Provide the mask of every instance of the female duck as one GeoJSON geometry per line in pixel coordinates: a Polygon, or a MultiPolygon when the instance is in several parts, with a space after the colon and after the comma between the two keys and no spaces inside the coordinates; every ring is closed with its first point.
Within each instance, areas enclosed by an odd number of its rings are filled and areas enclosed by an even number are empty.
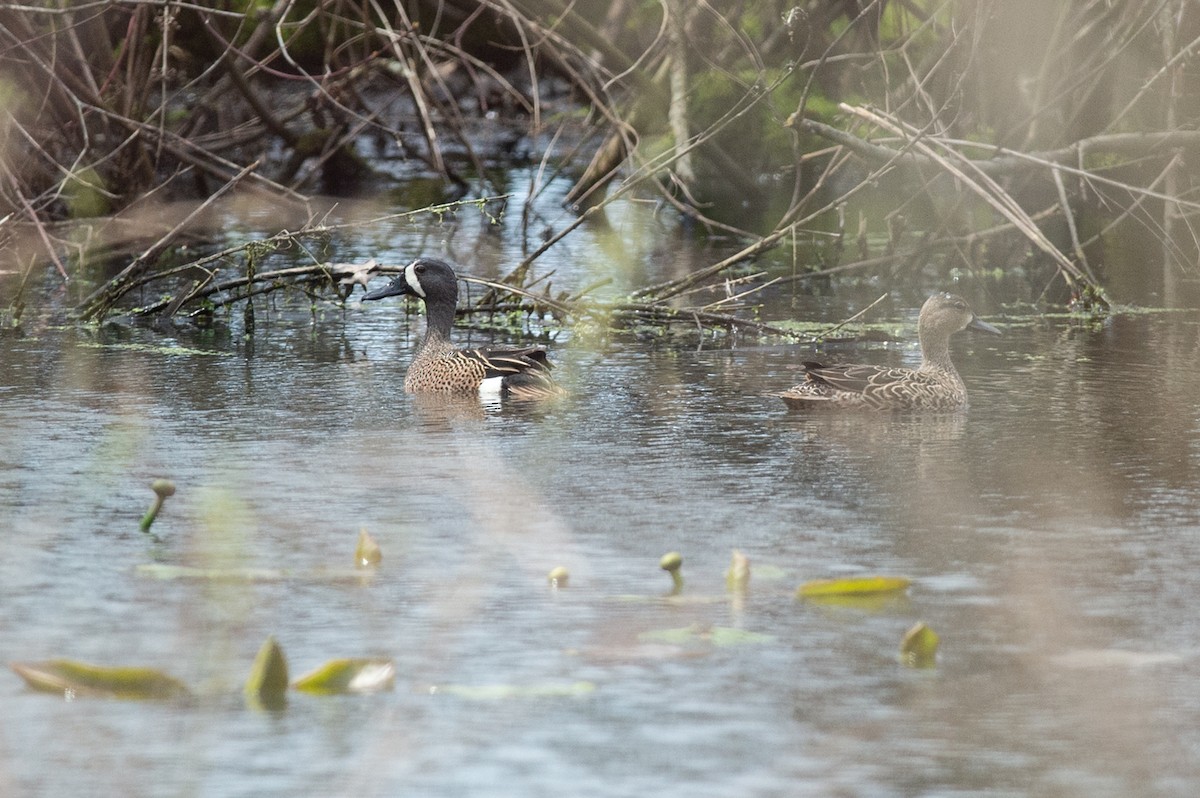
{"type": "Polygon", "coordinates": [[[516,348],[488,348],[461,350],[454,347],[450,340],[458,293],[457,278],[449,264],[433,258],[418,258],[404,268],[403,272],[384,287],[365,294],[361,300],[375,300],[397,295],[414,295],[425,302],[427,317],[427,330],[424,338],[418,346],[407,371],[404,386],[407,393],[471,394],[499,390],[500,395],[516,398],[541,398],[561,392],[549,376],[550,367],[545,349],[539,346],[516,348]]]}
{"type": "Polygon", "coordinates": [[[868,365],[825,365],[815,362],[804,362],[805,381],[779,395],[792,408],[824,407],[857,409],[947,412],[966,408],[967,390],[950,358],[949,341],[956,332],[970,328],[998,335],[1001,331],[975,317],[964,299],[954,294],[938,293],[929,298],[922,307],[918,321],[918,333],[923,363],[916,369],[868,365]]]}

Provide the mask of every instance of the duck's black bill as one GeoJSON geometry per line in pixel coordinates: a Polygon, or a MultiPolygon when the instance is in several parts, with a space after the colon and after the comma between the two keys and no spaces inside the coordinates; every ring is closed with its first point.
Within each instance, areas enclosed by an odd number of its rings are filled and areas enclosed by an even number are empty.
{"type": "Polygon", "coordinates": [[[389,297],[410,293],[410,289],[405,279],[403,274],[394,279],[384,287],[368,292],[361,297],[360,301],[376,300],[389,297]]]}
{"type": "Polygon", "coordinates": [[[1001,331],[995,327],[977,318],[973,318],[971,322],[968,323],[968,328],[996,335],[1002,335],[1001,331]]]}

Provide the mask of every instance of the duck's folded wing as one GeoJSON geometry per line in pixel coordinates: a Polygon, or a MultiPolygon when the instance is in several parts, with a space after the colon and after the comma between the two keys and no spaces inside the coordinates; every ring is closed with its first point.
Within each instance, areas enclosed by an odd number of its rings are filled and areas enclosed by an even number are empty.
{"type": "Polygon", "coordinates": [[[804,367],[807,380],[825,385],[837,391],[862,394],[872,393],[913,374],[912,370],[872,365],[826,365],[816,362],[804,362],[804,367]]]}
{"type": "Polygon", "coordinates": [[[551,368],[545,348],[537,346],[520,348],[494,348],[461,350],[456,354],[476,362],[483,366],[486,378],[501,377],[518,374],[534,372],[548,373],[551,368]]]}

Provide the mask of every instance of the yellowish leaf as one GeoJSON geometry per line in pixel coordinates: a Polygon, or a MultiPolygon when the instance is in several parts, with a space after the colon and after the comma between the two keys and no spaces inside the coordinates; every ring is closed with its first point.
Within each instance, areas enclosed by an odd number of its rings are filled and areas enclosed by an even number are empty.
{"type": "Polygon", "coordinates": [[[905,633],[900,646],[900,658],[902,663],[910,667],[919,668],[925,668],[934,667],[936,660],[936,654],[940,640],[938,635],[923,622],[918,622],[905,633]]]}
{"type": "Polygon", "coordinates": [[[355,555],[355,564],[359,567],[367,567],[377,565],[382,561],[382,551],[376,540],[364,529],[360,529],[355,555]]]}
{"type": "Polygon", "coordinates": [[[284,701],[288,684],[288,666],[281,648],[272,636],[269,636],[260,649],[253,663],[250,674],[244,687],[244,694],[254,703],[259,703],[267,707],[277,706],[284,701]]]}
{"type": "Polygon", "coordinates": [[[732,592],[745,591],[748,586],[750,578],[750,565],[749,560],[740,550],[734,549],[732,554],[731,563],[726,575],[727,589],[732,592]]]}
{"type": "Polygon", "coordinates": [[[29,663],[10,662],[10,667],[34,689],[63,694],[71,698],[84,695],[136,699],[169,699],[188,695],[189,690],[182,682],[156,669],[141,667],[109,667],[63,659],[29,663]]]}
{"type": "Polygon", "coordinates": [[[346,658],[332,660],[295,680],[291,686],[298,691],[320,694],[363,693],[387,690],[393,688],[395,677],[395,667],[392,660],[384,658],[346,658]]]}
{"type": "Polygon", "coordinates": [[[910,579],[903,577],[877,576],[866,576],[835,579],[816,580],[804,583],[797,589],[797,597],[804,598],[835,596],[860,595],[897,592],[907,589],[911,583],[910,579]]]}

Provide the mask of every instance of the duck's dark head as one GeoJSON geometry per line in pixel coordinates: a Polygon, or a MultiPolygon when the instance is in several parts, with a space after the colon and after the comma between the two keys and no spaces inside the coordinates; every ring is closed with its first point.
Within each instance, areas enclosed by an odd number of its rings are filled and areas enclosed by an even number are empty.
{"type": "Polygon", "coordinates": [[[445,262],[434,258],[419,258],[406,266],[403,271],[386,286],[367,293],[361,297],[362,301],[375,300],[393,296],[410,295],[423,299],[427,305],[448,305],[453,308],[457,301],[457,279],[451,266],[445,262]]]}

